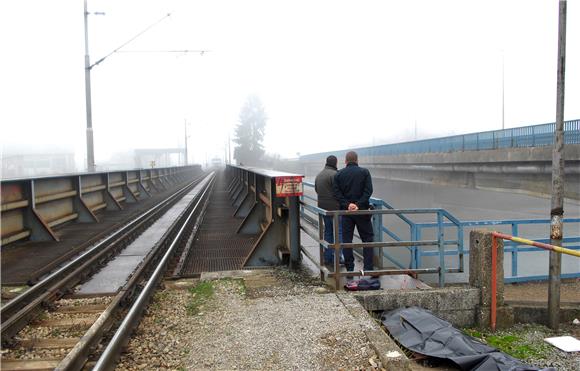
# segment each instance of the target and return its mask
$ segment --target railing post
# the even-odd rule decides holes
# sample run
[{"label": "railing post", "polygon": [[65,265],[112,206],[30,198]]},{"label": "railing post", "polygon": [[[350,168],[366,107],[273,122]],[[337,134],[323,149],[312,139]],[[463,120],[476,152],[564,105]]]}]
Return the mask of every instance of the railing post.
[{"label": "railing post", "polygon": [[335,284],[335,290],[338,291],[340,287],[340,254],[341,240],[339,230],[340,232],[339,225],[340,220],[339,215],[335,214],[333,217],[333,225],[334,243],[333,247],[334,249],[334,262]]},{"label": "railing post", "polygon": [[[372,217],[374,237],[374,242],[382,242],[383,240],[382,225],[383,227],[383,219],[382,214],[374,214]],[[383,249],[385,248],[375,248],[374,255],[374,264],[381,269],[384,268]],[[378,210],[382,209],[382,204],[378,203],[373,203],[374,208]]]},{"label": "railing post", "polygon": [[300,246],[300,221],[299,202],[297,196],[286,197],[287,201],[287,205],[289,209],[288,222],[289,233],[290,241],[289,240],[290,248],[290,268],[297,268],[300,263],[301,259]]},{"label": "railing post", "polygon": [[[319,241],[322,241],[324,238],[324,230],[323,215],[319,214],[318,215],[318,223]],[[324,247],[323,245],[319,243],[319,248],[320,264],[321,268],[324,264]],[[320,273],[321,279],[323,282],[325,278],[324,273],[322,269],[320,269]]]},{"label": "railing post", "polygon": [[[514,243],[513,248],[511,254],[511,276],[513,277],[517,277],[518,275],[518,247],[517,243]],[[512,231],[511,229],[512,236],[518,236],[518,225],[514,223],[512,223]]]},{"label": "railing post", "polygon": [[440,269],[439,274],[439,287],[444,287],[445,283],[445,244],[444,235],[443,218],[442,214],[440,210],[438,210],[437,213],[438,236],[437,241],[438,239],[439,257],[439,265]]}]

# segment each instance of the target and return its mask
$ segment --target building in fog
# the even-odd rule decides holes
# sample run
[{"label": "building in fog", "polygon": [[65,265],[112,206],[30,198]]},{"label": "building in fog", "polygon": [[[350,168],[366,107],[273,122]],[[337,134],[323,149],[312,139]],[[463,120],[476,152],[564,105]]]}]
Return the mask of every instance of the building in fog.
[{"label": "building in fog", "polygon": [[73,152],[50,152],[48,153],[27,153],[23,154],[9,153],[3,153],[2,160],[2,179],[37,176],[60,174],[76,172],[75,157]]}]

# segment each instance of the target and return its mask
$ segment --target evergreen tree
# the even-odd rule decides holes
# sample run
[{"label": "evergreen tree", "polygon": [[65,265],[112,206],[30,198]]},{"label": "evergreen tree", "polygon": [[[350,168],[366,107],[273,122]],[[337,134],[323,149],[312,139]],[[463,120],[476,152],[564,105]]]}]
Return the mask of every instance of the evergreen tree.
[{"label": "evergreen tree", "polygon": [[265,112],[264,108],[259,97],[253,95],[248,97],[247,101],[242,108],[239,117],[239,122],[235,130],[235,136],[233,140],[237,145],[234,150],[234,158],[238,164],[257,166],[264,153],[264,149],[261,143],[263,140],[267,118]]}]

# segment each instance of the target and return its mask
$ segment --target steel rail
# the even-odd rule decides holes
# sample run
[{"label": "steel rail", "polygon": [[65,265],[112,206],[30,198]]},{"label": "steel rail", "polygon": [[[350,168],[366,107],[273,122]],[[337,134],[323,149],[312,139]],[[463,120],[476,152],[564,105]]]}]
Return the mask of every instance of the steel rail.
[{"label": "steel rail", "polygon": [[[145,287],[157,279],[147,273],[158,267],[161,263],[165,265],[168,258],[174,250],[182,241],[183,233],[191,223],[192,217],[198,209],[198,205],[203,201],[215,178],[212,173],[199,183],[201,188],[189,205],[172,224],[164,235],[163,241],[157,244],[152,252],[148,254],[144,260],[132,275],[128,282],[124,285],[104,311],[75,346],[55,369],[59,371],[70,370],[82,370],[88,358],[106,333],[114,324],[117,313],[127,307],[129,302],[133,302],[129,311],[130,312],[137,302],[132,300],[133,293],[140,289],[143,281],[147,280]],[[140,297],[146,289],[143,289],[138,297]],[[164,255],[162,259],[158,259],[160,255]],[[171,233],[178,229],[178,233]],[[166,247],[170,242],[170,247]],[[171,248],[171,253],[167,253]]]},{"label": "steel rail", "polygon": [[210,186],[206,187],[204,192],[190,212],[185,221],[179,230],[153,273],[147,281],[147,283],[134,303],[128,311],[122,322],[98,360],[93,369],[94,371],[109,370],[114,369],[118,355],[127,342],[133,330],[137,325],[139,320],[153,293],[165,271],[167,265],[178,245],[178,241],[183,238],[184,231],[208,195],[215,178],[211,179]]},{"label": "steel rail", "polygon": [[86,270],[93,266],[95,262],[112,254],[116,248],[121,248],[125,240],[167,208],[183,194],[201,181],[203,175],[183,187],[161,202],[143,213],[123,227],[119,229],[62,267],[48,275],[28,290],[4,305],[0,310],[0,315],[2,319],[1,334],[2,342],[5,343],[26,324],[35,311],[55,297],[75,281],[80,281]]}]

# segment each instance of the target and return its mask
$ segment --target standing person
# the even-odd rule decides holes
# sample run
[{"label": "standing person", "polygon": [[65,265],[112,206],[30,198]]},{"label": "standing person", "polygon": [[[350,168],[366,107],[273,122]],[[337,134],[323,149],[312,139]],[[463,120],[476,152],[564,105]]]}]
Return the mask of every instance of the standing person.
[{"label": "standing person", "polygon": [[[367,169],[358,166],[358,157],[357,153],[353,151],[349,151],[346,155],[345,159],[346,167],[336,173],[334,181],[334,193],[335,197],[339,202],[340,209],[349,211],[368,210],[370,206],[369,199],[373,192],[372,181],[370,173]],[[342,220],[342,238],[344,243],[351,243],[353,239],[355,225],[363,242],[373,242],[374,234],[371,219],[371,215],[343,215]],[[363,248],[364,264],[364,271],[373,270],[373,248]],[[354,259],[353,250],[346,247],[343,251],[347,271],[354,271]]]},{"label": "standing person", "polygon": [[[326,163],[324,169],[315,177],[315,190],[318,196],[317,207],[330,211],[339,210],[339,202],[335,199],[333,187],[334,178],[337,172],[337,158],[331,155],[326,158]],[[333,220],[333,216],[323,216],[324,224],[324,239],[330,243],[334,243]],[[326,248],[324,252],[324,263],[328,265],[334,265],[334,249],[330,248]],[[339,222],[339,237],[341,234],[341,226]]]}]

